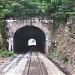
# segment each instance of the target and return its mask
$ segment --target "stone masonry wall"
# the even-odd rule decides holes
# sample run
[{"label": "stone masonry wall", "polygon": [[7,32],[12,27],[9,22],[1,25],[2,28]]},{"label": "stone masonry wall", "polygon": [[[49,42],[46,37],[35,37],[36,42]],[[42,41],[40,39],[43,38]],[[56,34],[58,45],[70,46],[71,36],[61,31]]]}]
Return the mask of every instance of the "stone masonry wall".
[{"label": "stone masonry wall", "polygon": [[[7,26],[6,24],[7,28],[7,32],[6,30],[7,34],[7,41],[9,45],[8,48],[9,50],[13,50],[13,38],[15,32],[21,28],[28,25],[34,26],[39,28],[45,33],[46,37],[46,53],[48,53],[49,47],[51,42],[49,41],[51,41],[50,37],[53,27],[53,20],[42,19],[42,20],[38,18],[31,18],[33,19],[21,20],[15,20],[9,19],[11,20],[6,20]],[[10,39],[11,37],[12,39]],[[9,46],[10,46],[10,47],[9,48]],[[12,47],[12,48],[11,49],[11,47]]]}]

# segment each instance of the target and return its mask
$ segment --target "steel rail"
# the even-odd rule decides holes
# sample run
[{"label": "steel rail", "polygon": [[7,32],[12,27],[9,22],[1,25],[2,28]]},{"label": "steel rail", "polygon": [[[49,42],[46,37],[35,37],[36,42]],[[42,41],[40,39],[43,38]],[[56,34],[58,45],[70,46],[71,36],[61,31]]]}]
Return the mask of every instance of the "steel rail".
[{"label": "steel rail", "polygon": [[[36,51],[35,50],[37,49],[33,50],[33,46],[32,45],[31,51],[28,53],[30,53],[30,57],[26,67],[25,68],[22,75],[30,75],[31,71],[32,63],[33,60],[37,62],[39,75],[47,75],[45,74],[44,74],[43,70],[44,71],[43,67],[44,69],[43,64],[43,62],[41,60],[39,56],[39,53]],[[37,58],[32,58],[35,56]]]},{"label": "steel rail", "polygon": [[39,57],[38,52],[36,52],[37,57],[39,65],[39,69],[41,73],[39,74],[42,75],[43,75],[42,64]]},{"label": "steel rail", "polygon": [[28,70],[27,75],[29,74],[30,66],[31,66],[31,62],[32,52],[32,47],[31,49],[31,53],[30,51],[31,56],[29,62]]}]

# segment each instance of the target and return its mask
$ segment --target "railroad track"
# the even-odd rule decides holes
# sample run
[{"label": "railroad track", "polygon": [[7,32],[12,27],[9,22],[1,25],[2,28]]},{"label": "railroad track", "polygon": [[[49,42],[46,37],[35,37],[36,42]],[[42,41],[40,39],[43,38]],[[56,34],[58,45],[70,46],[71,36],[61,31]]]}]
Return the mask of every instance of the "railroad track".
[{"label": "railroad track", "polygon": [[67,75],[65,74],[56,67],[54,63],[50,61],[47,57],[46,58],[44,54],[43,56],[43,54],[39,52],[35,52],[31,50],[31,51],[26,54],[21,54],[16,57],[16,58],[4,65],[5,66],[0,67],[0,75]]},{"label": "railroad track", "polygon": [[22,75],[48,75],[48,74],[45,67],[43,63],[39,57],[39,53],[37,52],[30,51],[32,52],[30,52],[31,56],[30,59],[27,63],[27,65],[26,65]]}]

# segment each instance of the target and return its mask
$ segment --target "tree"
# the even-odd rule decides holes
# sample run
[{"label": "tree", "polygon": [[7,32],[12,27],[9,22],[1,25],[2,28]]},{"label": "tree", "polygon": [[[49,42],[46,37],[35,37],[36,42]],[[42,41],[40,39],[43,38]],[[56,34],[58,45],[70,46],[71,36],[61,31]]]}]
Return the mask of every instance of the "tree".
[{"label": "tree", "polygon": [[6,16],[12,12],[11,7],[11,3],[13,2],[10,2],[10,0],[5,1],[7,0],[0,0],[0,19],[4,18],[2,19],[6,18],[4,17]]},{"label": "tree", "polygon": [[2,37],[3,43],[3,48],[6,49],[7,49],[6,46],[7,48],[6,36],[5,37],[6,32],[5,34],[5,28],[6,24],[5,23],[5,19],[7,18],[8,14],[10,14],[12,10],[11,9],[10,4],[11,6],[11,2],[9,0],[5,1],[7,0],[0,0],[0,33]]},{"label": "tree", "polygon": [[16,0],[15,3],[12,4],[11,7],[12,5],[13,15],[23,17],[21,18],[25,17],[29,17],[40,16],[45,15],[48,8],[48,3],[46,1],[42,0]]},{"label": "tree", "polygon": [[55,33],[56,31],[59,27],[59,26],[63,24],[64,26],[67,22],[67,19],[71,16],[73,15],[74,17],[75,13],[75,0],[51,0],[51,3],[49,4],[51,4],[48,10],[48,15],[49,13],[50,17],[52,17],[54,21],[54,27],[53,25],[54,28]]},{"label": "tree", "polygon": [[[68,17],[72,14],[75,14],[75,8],[73,4],[75,1],[73,0],[51,0],[51,5],[50,10],[52,11],[51,14],[53,17],[59,20],[64,20],[66,22]],[[50,13],[50,12],[49,11],[49,13]]]}]

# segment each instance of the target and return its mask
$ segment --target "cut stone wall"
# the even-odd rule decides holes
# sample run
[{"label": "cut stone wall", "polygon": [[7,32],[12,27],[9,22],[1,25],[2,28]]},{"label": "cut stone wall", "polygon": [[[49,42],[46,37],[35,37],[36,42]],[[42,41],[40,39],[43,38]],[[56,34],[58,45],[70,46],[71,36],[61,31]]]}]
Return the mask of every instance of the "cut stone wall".
[{"label": "cut stone wall", "polygon": [[[21,28],[28,25],[29,26],[34,26],[39,28],[45,33],[46,39],[46,52],[44,53],[48,53],[48,52],[50,45],[51,41],[50,36],[53,29],[53,20],[42,19],[42,20],[38,18],[33,18],[33,19],[19,20],[13,20],[9,19],[11,20],[6,20],[6,25],[7,23],[6,27],[7,25],[7,41],[9,45],[10,43],[9,39],[10,41],[10,38],[13,38],[15,32]],[[9,51],[10,50],[13,50],[13,40],[11,43],[12,49],[11,46],[9,50],[9,46],[11,45],[8,46]]]}]

